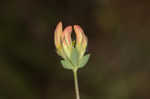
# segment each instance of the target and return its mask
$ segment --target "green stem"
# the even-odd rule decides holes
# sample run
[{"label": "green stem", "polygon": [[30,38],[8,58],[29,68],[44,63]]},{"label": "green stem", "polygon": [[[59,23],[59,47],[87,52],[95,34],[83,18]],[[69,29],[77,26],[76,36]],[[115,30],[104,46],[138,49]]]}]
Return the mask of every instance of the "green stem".
[{"label": "green stem", "polygon": [[74,78],[75,90],[76,95],[76,99],[80,99],[79,88],[78,83],[77,70],[79,69],[75,69],[73,70]]}]

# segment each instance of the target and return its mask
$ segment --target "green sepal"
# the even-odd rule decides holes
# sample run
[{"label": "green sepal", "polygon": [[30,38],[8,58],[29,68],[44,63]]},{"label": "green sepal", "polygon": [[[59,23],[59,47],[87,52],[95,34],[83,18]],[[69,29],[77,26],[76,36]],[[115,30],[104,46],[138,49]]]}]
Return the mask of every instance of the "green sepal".
[{"label": "green sepal", "polygon": [[79,61],[78,56],[79,58],[78,52],[76,48],[72,48],[71,59],[71,61],[74,66],[78,66],[78,59]]},{"label": "green sepal", "polygon": [[66,69],[73,70],[73,67],[71,63],[67,60],[61,60],[61,62],[62,66]]},{"label": "green sepal", "polygon": [[82,59],[79,60],[79,66],[78,64],[79,68],[83,68],[87,63],[90,57],[90,54],[88,54],[84,56],[83,55]]}]

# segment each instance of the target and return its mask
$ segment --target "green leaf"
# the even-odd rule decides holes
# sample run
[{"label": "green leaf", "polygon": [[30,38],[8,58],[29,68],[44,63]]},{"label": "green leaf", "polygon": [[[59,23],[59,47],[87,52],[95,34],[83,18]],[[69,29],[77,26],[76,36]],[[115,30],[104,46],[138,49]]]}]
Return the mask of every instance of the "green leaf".
[{"label": "green leaf", "polygon": [[71,63],[67,60],[61,60],[61,62],[62,66],[66,69],[73,70],[73,67]]},{"label": "green leaf", "polygon": [[79,65],[78,64],[78,52],[76,48],[72,48],[71,59],[72,64],[75,66]]},{"label": "green leaf", "polygon": [[90,54],[86,54],[88,55],[83,56],[81,60],[79,60],[79,68],[83,68],[87,63],[90,57]]}]

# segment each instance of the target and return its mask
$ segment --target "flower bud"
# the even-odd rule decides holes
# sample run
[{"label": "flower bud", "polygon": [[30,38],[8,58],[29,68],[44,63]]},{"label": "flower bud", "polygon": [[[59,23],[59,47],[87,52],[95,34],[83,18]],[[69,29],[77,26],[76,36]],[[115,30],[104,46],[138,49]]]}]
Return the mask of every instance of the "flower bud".
[{"label": "flower bud", "polygon": [[72,39],[71,38],[72,26],[67,26],[64,30],[61,37],[63,49],[68,58],[70,57],[72,48]]},{"label": "flower bud", "polygon": [[55,35],[54,39],[55,37],[55,43],[56,49],[59,49],[61,46],[61,41],[62,27],[62,23],[60,21],[56,27],[54,37]]},{"label": "flower bud", "polygon": [[76,47],[79,53],[80,58],[83,56],[86,50],[88,40],[84,33],[83,29],[78,25],[74,25],[74,29],[76,34]]},{"label": "flower bud", "polygon": [[62,26],[62,22],[59,22],[57,26],[56,27],[54,36],[55,40],[55,45],[58,56],[59,55],[64,58],[65,58],[65,57],[64,53],[62,49],[61,39],[62,31],[63,33]]}]

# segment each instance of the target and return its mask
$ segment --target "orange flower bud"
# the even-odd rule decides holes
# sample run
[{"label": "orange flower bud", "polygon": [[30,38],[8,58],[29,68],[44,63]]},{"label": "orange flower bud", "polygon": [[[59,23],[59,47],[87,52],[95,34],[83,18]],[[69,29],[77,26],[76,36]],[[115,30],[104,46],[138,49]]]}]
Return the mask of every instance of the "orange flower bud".
[{"label": "orange flower bud", "polygon": [[84,54],[86,50],[88,40],[84,33],[83,29],[78,25],[74,25],[74,29],[76,34],[76,47],[79,53],[80,53],[80,57],[82,57]]},{"label": "orange flower bud", "polygon": [[72,26],[67,26],[64,30],[62,36],[61,37],[63,48],[64,51],[68,58],[69,56],[70,58],[72,47],[72,42],[71,38]]},{"label": "orange flower bud", "polygon": [[67,26],[64,30],[62,36],[62,41],[65,42],[65,46],[71,47],[70,46],[72,45],[71,34],[72,30],[72,26]]},{"label": "orange flower bud", "polygon": [[66,57],[62,48],[61,38],[63,30],[62,29],[62,22],[59,22],[58,25],[57,25],[54,33],[56,34],[54,34],[55,42],[56,50],[58,55],[59,55],[63,58],[65,58]]},{"label": "orange flower bud", "polygon": [[55,33],[54,37],[55,35],[54,39],[55,37],[55,44],[56,48],[60,48],[61,46],[61,42],[62,28],[62,22],[59,22],[57,26],[56,25]]}]

